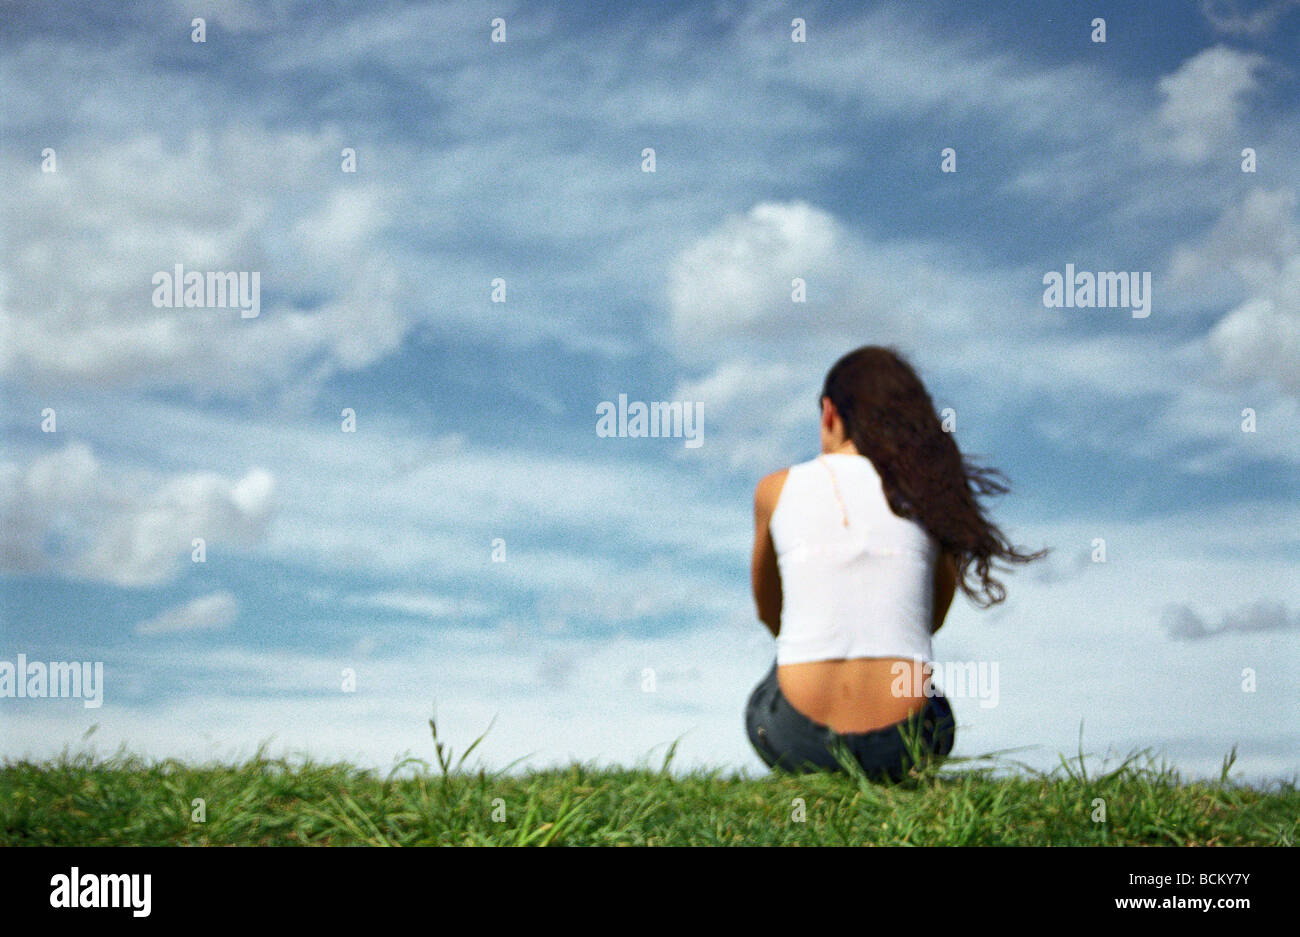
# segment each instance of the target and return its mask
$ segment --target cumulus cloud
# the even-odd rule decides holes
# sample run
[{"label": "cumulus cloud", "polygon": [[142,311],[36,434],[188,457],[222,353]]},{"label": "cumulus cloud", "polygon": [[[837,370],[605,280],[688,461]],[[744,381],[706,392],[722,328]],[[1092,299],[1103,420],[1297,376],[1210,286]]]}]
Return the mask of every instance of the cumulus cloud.
[{"label": "cumulus cloud", "polygon": [[167,475],[107,471],[84,443],[70,443],[61,450],[37,456],[24,466],[11,461],[0,464],[0,571],[20,573],[40,572],[128,587],[153,585],[173,580],[191,551],[194,538],[203,538],[208,548],[215,544],[251,545],[261,540],[274,510],[275,479],[269,472],[256,467],[237,480],[208,472]]},{"label": "cumulus cloud", "polygon": [[1300,229],[1296,222],[1296,194],[1294,189],[1283,187],[1275,189],[1251,188],[1240,200],[1230,203],[1211,227],[1195,244],[1178,245],[1172,250],[1168,273],[1169,288],[1186,292],[1205,288],[1206,283],[1224,274],[1251,288],[1262,289],[1274,282],[1300,253]]},{"label": "cumulus cloud", "polygon": [[[1004,270],[978,272],[965,267],[949,252],[915,240],[881,240],[854,230],[823,208],[799,200],[759,203],[743,214],[728,216],[679,253],[669,268],[670,340],[682,361],[706,369],[700,377],[681,382],[675,394],[681,399],[701,400],[716,417],[706,446],[731,465],[758,468],[779,456],[817,445],[815,400],[825,373],[836,358],[860,344],[895,346],[924,370],[980,370],[987,361],[973,357],[989,334],[1012,329],[1019,343],[1028,343],[1051,322],[1043,317],[1029,318],[1009,298],[1017,278]],[[794,302],[792,281],[797,277],[806,283],[806,302]],[[1006,360],[1005,341],[1000,338],[991,359]]]},{"label": "cumulus cloud", "polygon": [[791,278],[798,277],[815,282],[814,289],[842,290],[844,278],[834,263],[836,246],[845,236],[829,213],[803,202],[788,203],[759,203],[744,215],[725,219],[719,229],[698,240],[676,259],[670,272],[669,298],[674,336],[685,343],[760,329],[772,319],[794,317],[802,309],[791,301]]},{"label": "cumulus cloud", "polygon": [[[989,271],[964,263],[956,247],[910,239],[884,239],[849,226],[827,210],[801,199],[784,202],[760,202],[744,213],[727,216],[674,257],[668,269],[667,302],[674,350],[685,360],[718,363],[761,349],[768,360],[788,359],[802,349],[845,349],[845,342],[949,347],[958,339],[987,334],[990,328],[1012,327],[1022,335],[1033,333],[1034,325],[1009,301],[1008,270]],[[793,281],[797,276],[806,284],[806,302],[795,302]]]},{"label": "cumulus cloud", "polygon": [[1239,203],[1229,206],[1197,245],[1182,245],[1172,253],[1169,272],[1170,287],[1188,294],[1199,287],[1220,295],[1246,295],[1211,330],[1206,338],[1226,377],[1239,380],[1272,379],[1289,392],[1300,393],[1300,226],[1296,219],[1296,195],[1294,189],[1280,188],[1275,190],[1251,189]]},{"label": "cumulus cloud", "polygon": [[[337,172],[343,140],[337,131],[279,132],[234,125],[215,131],[195,131],[181,144],[146,134],[58,155],[58,172],[44,173],[30,160],[4,159],[10,189],[0,208],[0,223],[15,246],[0,264],[0,331],[7,347],[0,359],[0,378],[20,379],[36,386],[182,387],[203,396],[252,394],[312,368],[319,375],[367,366],[397,347],[414,319],[397,301],[402,279],[376,238],[389,217],[385,191]],[[188,272],[257,272],[260,284],[260,316],[245,318],[239,308],[157,308],[153,305],[156,273],[172,273],[178,263]]]},{"label": "cumulus cloud", "polygon": [[1242,52],[1222,46],[1216,46],[1200,52],[1157,83],[1165,99],[1157,115],[1158,122],[1167,131],[1174,156],[1184,163],[1198,163],[1227,148],[1240,148],[1238,121],[1246,97],[1257,88],[1256,73],[1267,61],[1259,54]]},{"label": "cumulus cloud", "polygon": [[[789,202],[761,202],[742,215],[730,216],[679,254],[670,267],[668,295],[672,333],[683,356],[718,355],[720,349],[744,347],[744,343],[766,339],[788,345],[800,337],[851,327],[884,341],[911,338],[922,300],[916,287],[929,275],[915,249],[905,245],[868,245],[825,210],[801,200]],[[806,302],[794,301],[795,277],[805,281]]]},{"label": "cumulus cloud", "polygon": [[1300,395],[1300,255],[1289,266],[1284,275],[1263,295],[1252,299],[1235,308],[1214,326],[1209,336],[1210,347],[1218,355],[1225,373],[1232,377],[1247,379],[1270,378],[1291,392]]},{"label": "cumulus cloud", "polygon": [[221,630],[226,628],[238,617],[239,603],[233,594],[227,591],[218,591],[164,611],[155,617],[136,625],[135,634],[142,636],[209,630]]},{"label": "cumulus cloud", "polygon": [[1167,606],[1162,616],[1161,625],[1169,636],[1178,640],[1194,640],[1226,634],[1294,629],[1300,629],[1300,614],[1289,614],[1285,605],[1279,601],[1262,600],[1225,613],[1221,616],[1217,625],[1211,624],[1185,604],[1172,604]]}]

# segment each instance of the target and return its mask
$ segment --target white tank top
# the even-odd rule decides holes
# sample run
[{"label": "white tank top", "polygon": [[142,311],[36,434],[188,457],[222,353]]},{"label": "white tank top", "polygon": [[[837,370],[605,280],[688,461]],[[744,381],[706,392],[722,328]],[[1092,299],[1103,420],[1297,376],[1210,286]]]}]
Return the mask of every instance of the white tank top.
[{"label": "white tank top", "polygon": [[769,524],[779,564],[783,601],[777,647],[777,665],[826,660],[886,657],[929,661],[931,656],[931,625],[938,541],[918,523],[898,517],[889,508],[878,473],[868,458],[852,453],[827,454],[790,468]]}]

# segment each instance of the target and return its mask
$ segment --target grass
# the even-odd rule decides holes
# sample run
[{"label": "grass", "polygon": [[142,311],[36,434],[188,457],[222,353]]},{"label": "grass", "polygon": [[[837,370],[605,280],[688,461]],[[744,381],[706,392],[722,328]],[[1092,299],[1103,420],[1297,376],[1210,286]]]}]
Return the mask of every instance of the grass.
[{"label": "grass", "polygon": [[876,784],[858,775],[778,775],[750,778],[709,773],[669,775],[672,746],[660,770],[599,769],[580,765],[516,775],[464,767],[482,736],[458,758],[439,739],[432,719],[436,765],[407,758],[385,776],[346,765],[266,757],[264,749],[243,764],[194,766],[171,760],[149,762],[124,752],[106,759],[67,753],[48,763],[6,762],[0,766],[0,845],[1023,845],[1293,845],[1300,825],[1300,795],[1293,780],[1262,791],[1228,781],[1236,750],[1227,757],[1219,780],[1187,782],[1144,750],[1112,769],[1090,773],[1082,754],[1045,773],[1022,766],[1012,776],[998,776],[998,755],[922,768],[897,785]]}]

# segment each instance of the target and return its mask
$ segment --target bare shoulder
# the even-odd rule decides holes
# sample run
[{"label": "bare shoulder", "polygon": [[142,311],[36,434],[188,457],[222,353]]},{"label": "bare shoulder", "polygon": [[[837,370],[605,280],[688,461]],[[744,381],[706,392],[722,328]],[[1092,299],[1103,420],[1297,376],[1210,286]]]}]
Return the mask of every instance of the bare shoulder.
[{"label": "bare shoulder", "polygon": [[755,490],[755,508],[769,512],[775,507],[785,483],[789,470],[785,468],[764,476],[758,483]]}]

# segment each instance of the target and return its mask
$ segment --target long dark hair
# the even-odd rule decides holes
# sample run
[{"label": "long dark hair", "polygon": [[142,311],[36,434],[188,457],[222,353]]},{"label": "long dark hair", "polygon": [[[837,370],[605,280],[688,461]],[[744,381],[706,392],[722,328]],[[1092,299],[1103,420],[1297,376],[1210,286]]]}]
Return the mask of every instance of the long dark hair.
[{"label": "long dark hair", "polygon": [[1007,477],[994,468],[979,467],[961,453],[952,435],[945,431],[927,390],[913,368],[894,348],[863,346],[842,357],[827,373],[821,397],[830,398],[859,453],[869,459],[880,477],[890,508],[897,516],[917,521],[938,540],[942,550],[957,558],[960,589],[980,607],[988,607],[1005,600],[1005,587],[991,575],[994,561],[1025,564],[1046,555],[1047,549],[1028,554],[1012,546],[997,526],[986,517],[978,498],[1008,493]]}]

